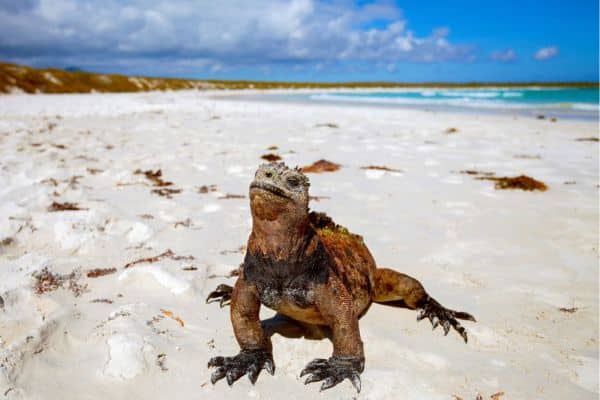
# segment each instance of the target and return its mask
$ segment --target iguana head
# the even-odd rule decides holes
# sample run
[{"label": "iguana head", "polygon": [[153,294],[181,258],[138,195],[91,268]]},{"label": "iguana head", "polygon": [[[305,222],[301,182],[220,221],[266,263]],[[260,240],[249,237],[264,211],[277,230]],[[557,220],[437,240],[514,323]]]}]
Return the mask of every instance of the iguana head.
[{"label": "iguana head", "polygon": [[309,179],[297,168],[293,169],[289,168],[283,163],[262,164],[256,172],[254,180],[251,182],[249,191],[250,203],[253,219],[273,221],[278,219],[281,224],[293,223],[307,217],[309,197],[308,193]]}]

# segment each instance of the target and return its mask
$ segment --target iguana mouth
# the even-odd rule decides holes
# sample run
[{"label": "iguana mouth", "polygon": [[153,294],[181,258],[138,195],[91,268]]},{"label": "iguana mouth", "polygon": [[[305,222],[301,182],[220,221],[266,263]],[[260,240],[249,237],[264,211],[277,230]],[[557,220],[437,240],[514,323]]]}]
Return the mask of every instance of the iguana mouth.
[{"label": "iguana mouth", "polygon": [[290,199],[290,196],[282,189],[272,184],[263,182],[252,182],[250,186],[250,189],[259,189],[267,191],[278,196]]}]

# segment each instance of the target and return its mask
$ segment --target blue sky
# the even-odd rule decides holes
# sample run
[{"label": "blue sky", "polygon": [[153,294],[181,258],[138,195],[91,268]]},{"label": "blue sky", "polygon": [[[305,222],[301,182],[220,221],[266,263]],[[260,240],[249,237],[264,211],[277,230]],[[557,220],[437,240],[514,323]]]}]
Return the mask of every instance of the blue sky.
[{"label": "blue sky", "polygon": [[92,71],[147,75],[223,79],[339,81],[467,82],[472,81],[598,81],[598,2],[585,0],[559,1],[506,0],[502,1],[440,0],[421,1],[277,0],[167,0],[0,0],[0,59],[34,66],[77,67]]}]

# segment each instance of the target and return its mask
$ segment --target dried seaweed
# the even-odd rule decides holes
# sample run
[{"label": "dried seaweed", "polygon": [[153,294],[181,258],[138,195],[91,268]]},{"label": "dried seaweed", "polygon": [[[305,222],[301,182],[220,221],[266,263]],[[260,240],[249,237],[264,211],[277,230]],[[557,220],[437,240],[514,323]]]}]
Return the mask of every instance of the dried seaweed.
[{"label": "dried seaweed", "polygon": [[449,134],[457,133],[458,131],[458,129],[453,127],[449,127],[451,128],[447,128],[444,132],[444,133]]},{"label": "dried seaweed", "polygon": [[91,303],[98,303],[113,304],[113,301],[109,299],[105,298],[99,298],[91,301]]},{"label": "dried seaweed", "polygon": [[180,226],[188,228],[192,225],[192,222],[190,218],[186,218],[188,219],[181,221],[177,221],[174,223],[174,227],[176,228]]},{"label": "dried seaweed", "polygon": [[598,137],[581,137],[583,138],[579,138],[575,139],[575,141],[582,142],[588,141],[593,142],[599,142],[600,140]]},{"label": "dried seaweed", "polygon": [[185,324],[183,320],[178,316],[174,315],[170,310],[163,309],[161,308],[160,310],[165,316],[174,320],[179,323],[180,326],[184,328]]},{"label": "dried seaweed", "polygon": [[157,355],[156,364],[161,370],[163,372],[169,371],[168,370],[168,369],[165,365],[166,361],[166,357],[167,357],[165,353],[161,353]]},{"label": "dried seaweed", "polygon": [[194,271],[198,270],[198,268],[194,266],[187,266],[182,268],[183,271]]},{"label": "dried seaweed", "polygon": [[103,170],[102,169],[94,168],[86,168],[87,172],[93,175],[95,175],[103,172]]},{"label": "dried seaweed", "polygon": [[71,189],[77,189],[77,188],[80,183],[79,180],[84,177],[80,175],[70,177],[68,180],[64,181],[68,184]]},{"label": "dried seaweed", "polygon": [[90,278],[96,278],[115,273],[118,270],[115,268],[97,268],[95,269],[89,270],[87,273],[87,277]]},{"label": "dried seaweed", "polygon": [[273,145],[271,146],[270,146],[266,149],[272,151],[278,150],[278,146]]},{"label": "dried seaweed", "polygon": [[177,194],[182,192],[182,189],[160,188],[162,189],[156,189],[152,190],[152,193],[157,194],[160,196],[165,197],[171,199],[173,194]]},{"label": "dried seaweed", "polygon": [[155,171],[149,170],[143,171],[139,169],[134,171],[134,174],[139,175],[144,175],[148,180],[152,182],[153,186],[162,187],[168,186],[172,186],[173,184],[172,182],[166,181],[162,179],[162,171],[163,170],[159,169]]},{"label": "dried seaweed", "polygon": [[361,169],[366,170],[376,170],[390,172],[403,172],[402,170],[398,169],[391,168],[384,166],[371,165],[367,166],[364,166],[360,167]]},{"label": "dried seaweed", "polygon": [[541,157],[539,154],[533,155],[522,154],[518,154],[513,156],[515,157],[513,158],[524,159],[541,159]]},{"label": "dried seaweed", "polygon": [[54,291],[60,288],[65,288],[71,291],[75,297],[78,297],[87,290],[87,284],[81,285],[78,281],[80,277],[80,273],[78,271],[74,271],[69,274],[64,275],[51,272],[47,267],[46,267],[41,270],[33,273],[32,275],[34,279],[34,290],[36,294],[42,294]]},{"label": "dried seaweed", "polygon": [[325,127],[335,129],[340,128],[338,127],[340,126],[335,123],[318,123],[320,124],[316,124],[315,127]]},{"label": "dried seaweed", "polygon": [[470,175],[487,176],[492,176],[495,174],[492,172],[485,172],[474,170],[462,170],[458,173]]},{"label": "dried seaweed", "polygon": [[143,263],[152,263],[157,262],[165,258],[169,258],[169,259],[177,261],[182,260],[193,260],[196,258],[193,256],[177,256],[172,250],[168,249],[166,251],[156,256],[144,258],[133,261],[126,264],[123,268],[128,268],[135,265]]},{"label": "dried seaweed", "polygon": [[278,161],[282,159],[279,155],[273,153],[269,153],[261,156],[261,159],[271,162],[273,162]]},{"label": "dried seaweed", "polygon": [[526,191],[545,191],[548,189],[547,185],[542,182],[525,175],[521,175],[516,177],[478,177],[475,179],[482,180],[488,180],[495,181],[495,188],[500,190],[513,189],[518,189]]},{"label": "dried seaweed", "polygon": [[0,246],[5,247],[7,247],[14,243],[14,238],[10,237],[3,238],[5,239],[0,240]]},{"label": "dried seaweed", "polygon": [[564,307],[560,307],[559,310],[560,311],[566,313],[576,313],[574,312],[578,311],[578,307],[574,307],[568,308]]},{"label": "dried seaweed", "polygon": [[77,203],[64,202],[62,203],[54,201],[48,208],[48,211],[52,212],[69,211],[80,211],[87,210],[87,208],[82,208],[77,205]]},{"label": "dried seaweed", "polygon": [[224,195],[217,198],[220,200],[227,199],[245,199],[246,197],[245,195],[231,194],[228,193]]},{"label": "dried seaweed", "polygon": [[53,186],[58,186],[58,181],[56,179],[52,178],[47,178],[43,180],[39,183],[47,184]]},{"label": "dried seaweed", "polygon": [[301,167],[301,171],[304,173],[317,173],[330,172],[334,172],[340,169],[341,165],[322,159],[321,159],[308,166]]},{"label": "dried seaweed", "polygon": [[199,187],[197,191],[199,192],[197,193],[205,194],[210,192],[214,192],[218,190],[217,186],[213,184],[211,185],[204,185]]}]

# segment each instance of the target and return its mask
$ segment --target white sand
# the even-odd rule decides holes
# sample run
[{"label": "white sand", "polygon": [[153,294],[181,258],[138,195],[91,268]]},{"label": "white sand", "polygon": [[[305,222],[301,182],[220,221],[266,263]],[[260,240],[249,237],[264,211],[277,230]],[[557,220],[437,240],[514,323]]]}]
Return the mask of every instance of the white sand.
[{"label": "white sand", "polygon": [[[280,104],[211,99],[208,94],[182,92],[111,95],[16,95],[0,97],[0,240],[13,237],[14,243],[0,246],[0,294],[5,302],[0,312],[0,398],[45,399],[126,399],[203,398],[309,399],[318,396],[318,385],[304,386],[298,376],[305,363],[316,357],[327,357],[331,350],[330,342],[274,338],[275,378],[263,373],[253,388],[245,377],[230,389],[223,381],[212,387],[206,363],[211,356],[237,354],[227,310],[204,304],[204,297],[235,268],[244,256],[235,250],[244,245],[251,226],[247,199],[218,199],[225,194],[244,194],[263,153],[274,144],[289,165],[304,165],[323,158],[343,164],[339,172],[311,176],[311,194],[330,197],[312,204],[313,209],[326,211],[340,223],[363,235],[380,266],[392,266],[421,280],[430,293],[448,307],[469,311],[479,319],[477,324],[465,323],[471,339],[466,346],[455,333],[445,337],[425,322],[416,324],[414,312],[374,305],[360,323],[367,358],[360,399],[452,399],[453,394],[468,400],[504,391],[503,399],[597,399],[598,391],[598,144],[574,139],[598,135],[596,122],[560,120],[556,123],[524,117],[429,112],[352,106]],[[467,169],[495,172],[498,176],[527,174],[550,185],[547,193],[495,190],[493,183],[456,172]],[[60,275],[80,270],[79,283],[89,288],[78,298],[66,287],[40,295],[34,293],[32,273],[46,267]],[[152,193],[147,179],[133,171],[162,169],[164,179],[183,191],[169,199]],[[165,258],[123,269],[126,263],[163,253],[169,248],[177,256],[194,256],[194,260]],[[319,398],[351,398],[356,394],[346,381]],[[84,211],[47,212],[52,201],[76,202]],[[117,272],[103,277],[86,278],[87,269],[115,267]],[[401,173],[361,170],[371,164],[401,169]],[[215,191],[200,195],[198,186],[216,184]],[[577,307],[574,313],[559,312],[560,307]],[[460,131],[449,136],[443,131],[452,126]],[[340,128],[314,126],[325,123],[336,123]],[[110,299],[112,304],[91,302],[95,299]]]}]

